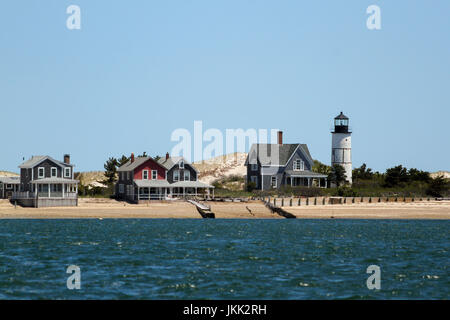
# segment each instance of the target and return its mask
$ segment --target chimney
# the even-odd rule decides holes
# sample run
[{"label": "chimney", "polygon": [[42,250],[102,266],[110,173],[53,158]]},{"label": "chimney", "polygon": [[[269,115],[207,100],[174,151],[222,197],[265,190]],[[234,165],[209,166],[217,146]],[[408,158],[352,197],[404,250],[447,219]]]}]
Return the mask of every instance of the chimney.
[{"label": "chimney", "polygon": [[168,160],[170,156],[168,152],[166,154],[166,160]]},{"label": "chimney", "polygon": [[131,153],[131,163],[133,163],[135,159],[134,153]]},{"label": "chimney", "polygon": [[70,164],[70,155],[68,154],[64,154],[64,158],[63,156],[64,160],[65,165],[66,164]]},{"label": "chimney", "polygon": [[281,145],[283,144],[283,133],[282,131],[278,131],[278,144]]}]

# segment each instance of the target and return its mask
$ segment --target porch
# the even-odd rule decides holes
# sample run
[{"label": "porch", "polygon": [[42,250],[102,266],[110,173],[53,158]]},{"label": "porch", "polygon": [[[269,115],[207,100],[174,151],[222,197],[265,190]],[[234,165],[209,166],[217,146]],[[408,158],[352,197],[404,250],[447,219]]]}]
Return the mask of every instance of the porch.
[{"label": "porch", "polygon": [[78,203],[78,180],[55,178],[46,178],[32,181],[30,191],[15,192],[12,196],[11,200],[16,202],[20,205],[24,206],[41,207],[64,206],[76,206]]},{"label": "porch", "polygon": [[293,171],[294,172],[287,172],[285,177],[286,185],[289,185],[293,187],[303,186],[306,187],[310,187],[327,188],[327,175],[317,173],[310,171],[297,172]]},{"label": "porch", "polygon": [[171,184],[166,181],[136,181],[133,190],[129,190],[128,198],[139,203],[140,201],[157,200],[169,200],[177,198],[197,197],[214,198],[214,187],[197,181],[184,181]]}]

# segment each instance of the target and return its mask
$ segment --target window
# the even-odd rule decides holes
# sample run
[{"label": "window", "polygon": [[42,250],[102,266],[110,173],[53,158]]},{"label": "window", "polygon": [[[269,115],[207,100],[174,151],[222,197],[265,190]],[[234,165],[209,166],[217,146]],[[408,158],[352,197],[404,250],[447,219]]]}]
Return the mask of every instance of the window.
[{"label": "window", "polygon": [[180,169],[184,169],[184,161],[180,161],[179,164]]},{"label": "window", "polygon": [[51,177],[57,177],[57,168],[53,167],[51,169]]},{"label": "window", "polygon": [[251,164],[251,170],[253,171],[257,171],[258,169],[258,165],[256,164]]},{"label": "window", "polygon": [[38,178],[44,178],[45,176],[45,169],[43,167],[39,167],[38,170]]},{"label": "window", "polygon": [[127,172],[127,180],[130,180],[130,172]]},{"label": "window", "polygon": [[251,182],[257,184],[257,176],[251,176],[250,179],[251,177]]},{"label": "window", "polygon": [[174,181],[179,181],[179,170],[175,170],[174,169],[173,176]]},{"label": "window", "polygon": [[152,170],[152,178],[153,180],[157,180],[157,170]]},{"label": "window", "polygon": [[148,180],[148,170],[143,170],[143,178],[144,180]]},{"label": "window", "polygon": [[189,181],[190,179],[190,172],[189,170],[185,170],[184,173],[184,181]]},{"label": "window", "polygon": [[293,162],[293,170],[296,171],[304,171],[304,161],[300,160],[302,159],[298,159]]},{"label": "window", "polygon": [[123,184],[119,184],[119,193],[122,193],[123,195],[124,191],[124,185]]},{"label": "window", "polygon": [[6,184],[6,189],[12,189],[12,184]]},{"label": "window", "polygon": [[71,177],[71,169],[67,167],[65,168],[64,169],[64,176],[67,178]]},{"label": "window", "polygon": [[271,179],[271,184],[272,188],[276,188],[277,186],[277,178],[276,176],[272,176]]}]

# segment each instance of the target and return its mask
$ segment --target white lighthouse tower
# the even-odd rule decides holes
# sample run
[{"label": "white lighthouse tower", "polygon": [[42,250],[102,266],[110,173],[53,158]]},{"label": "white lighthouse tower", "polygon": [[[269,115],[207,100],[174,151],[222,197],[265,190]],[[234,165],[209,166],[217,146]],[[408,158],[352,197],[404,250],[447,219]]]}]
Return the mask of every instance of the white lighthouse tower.
[{"label": "white lighthouse tower", "polygon": [[351,133],[349,130],[349,118],[341,112],[338,116],[334,118],[334,130],[332,133],[332,148],[331,165],[338,164],[344,167],[347,180],[351,185],[352,181],[352,169],[351,146]]}]

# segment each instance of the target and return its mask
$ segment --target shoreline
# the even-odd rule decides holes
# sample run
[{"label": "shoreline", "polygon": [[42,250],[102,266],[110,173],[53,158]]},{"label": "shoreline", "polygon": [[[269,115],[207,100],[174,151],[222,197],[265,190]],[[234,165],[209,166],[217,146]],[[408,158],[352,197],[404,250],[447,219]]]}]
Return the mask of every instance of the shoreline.
[{"label": "shoreline", "polygon": [[[78,207],[25,208],[13,205],[6,200],[0,201],[0,219],[109,219],[145,218],[154,219],[202,219],[194,205],[184,202],[138,204],[131,204],[108,199],[80,198]],[[282,209],[294,215],[299,219],[422,219],[445,220],[450,219],[450,201],[423,201],[411,203],[360,203],[350,204],[295,206],[283,206]],[[286,219],[272,212],[260,201],[254,201],[233,203],[229,202],[208,202],[217,219]]]}]

